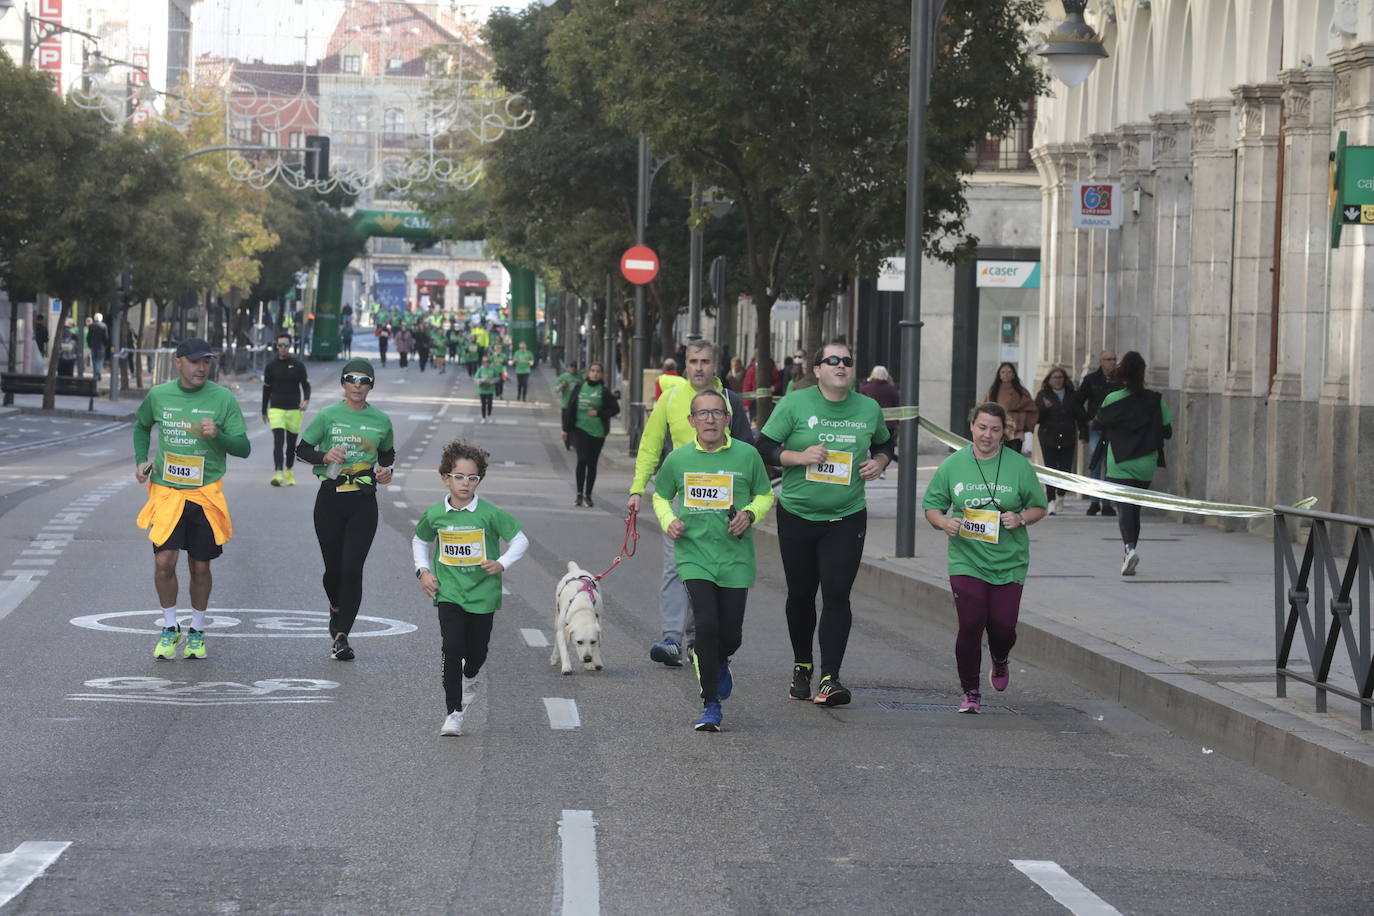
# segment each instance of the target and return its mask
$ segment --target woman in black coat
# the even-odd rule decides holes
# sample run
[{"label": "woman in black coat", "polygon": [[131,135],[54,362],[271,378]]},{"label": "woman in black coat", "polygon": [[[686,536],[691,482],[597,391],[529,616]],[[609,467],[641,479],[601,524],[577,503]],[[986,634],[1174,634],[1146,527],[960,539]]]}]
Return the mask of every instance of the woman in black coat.
[{"label": "woman in black coat", "polygon": [[[1037,434],[1046,466],[1055,470],[1072,471],[1080,434],[1086,434],[1086,423],[1076,391],[1065,370],[1054,366],[1045,378],[1035,400],[1039,412]],[[1063,491],[1046,484],[1046,491],[1051,516],[1062,509]]]}]

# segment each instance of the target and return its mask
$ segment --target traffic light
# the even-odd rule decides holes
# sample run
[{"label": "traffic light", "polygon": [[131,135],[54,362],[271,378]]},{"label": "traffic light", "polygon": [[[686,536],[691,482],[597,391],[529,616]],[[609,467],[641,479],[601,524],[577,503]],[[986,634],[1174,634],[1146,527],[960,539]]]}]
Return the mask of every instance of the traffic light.
[{"label": "traffic light", "polygon": [[309,180],[327,181],[329,177],[330,165],[330,138],[322,135],[310,135],[305,138],[305,150],[303,160],[303,170],[305,178]]}]

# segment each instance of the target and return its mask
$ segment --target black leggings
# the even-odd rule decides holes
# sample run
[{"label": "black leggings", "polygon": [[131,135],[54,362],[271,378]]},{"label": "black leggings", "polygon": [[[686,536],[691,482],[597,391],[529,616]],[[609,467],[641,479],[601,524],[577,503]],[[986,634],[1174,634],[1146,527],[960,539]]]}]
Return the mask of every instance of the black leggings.
[{"label": "black leggings", "polygon": [[575,449],[577,456],[575,471],[575,480],[579,494],[591,497],[596,480],[599,456],[604,445],[605,439],[591,435],[581,428],[574,427],[569,436],[569,440]]},{"label": "black leggings", "polygon": [[338,493],[330,483],[319,488],[314,509],[314,524],[324,564],[323,586],[332,609],[337,608],[330,618],[330,636],[349,633],[358,613],[362,596],[363,568],[378,525],[378,508],[375,493],[364,492]]},{"label": "black leggings", "polygon": [[419,368],[421,372],[425,371],[426,367],[430,360],[430,351],[427,349],[417,350],[417,355],[419,363]]},{"label": "black leggings", "polygon": [[[1040,442],[1046,467],[1067,472],[1072,472],[1077,449],[1076,443],[1072,442],[1062,446],[1052,445],[1042,438]],[[1053,500],[1067,491],[1045,484],[1047,500]]]},{"label": "black leggings", "polygon": [[492,414],[493,410],[493,401],[494,395],[491,393],[483,393],[479,392],[479,397],[481,408],[481,417],[485,418]]},{"label": "black leggings", "polygon": [[[1135,547],[1139,538],[1140,526],[1140,507],[1132,503],[1120,502],[1109,504],[1116,508],[1118,515],[1118,525],[1123,544],[1128,547]],[[1150,489],[1150,480],[1143,481],[1132,479],[1106,477],[1107,482],[1144,489]]]},{"label": "black leggings", "polygon": [[442,680],[448,712],[462,711],[461,677],[471,678],[476,677],[487,658],[494,613],[471,613],[454,603],[440,602],[437,606],[442,642]]},{"label": "black leggings", "polygon": [[529,373],[516,373],[517,383],[517,400],[523,401],[527,400]]},{"label": "black leggings", "polygon": [[468,374],[470,378],[474,376],[475,372],[478,367],[478,363],[475,361],[466,361],[465,366]]},{"label": "black leggings", "polygon": [[850,594],[861,561],[866,531],[866,508],[834,521],[811,521],[788,512],[779,502],[777,512],[778,541],[787,585],[786,616],[796,664],[812,664],[812,641],[817,632],[816,592],[820,588],[822,600],[819,630],[821,672],[837,678],[844,657],[852,621]]},{"label": "black leggings", "polygon": [[682,581],[687,592],[695,623],[695,650],[703,702],[718,702],[717,679],[719,664],[733,656],[738,650],[742,641],[742,628],[748,592],[746,588],[725,588],[705,579],[690,579]]},{"label": "black leggings", "polygon": [[285,467],[290,470],[294,465],[298,434],[281,428],[273,428],[273,454],[274,466],[276,470],[283,470],[283,449],[285,449]]},{"label": "black leggings", "polygon": [[380,361],[382,367],[387,367],[387,360],[389,337],[377,337]]}]

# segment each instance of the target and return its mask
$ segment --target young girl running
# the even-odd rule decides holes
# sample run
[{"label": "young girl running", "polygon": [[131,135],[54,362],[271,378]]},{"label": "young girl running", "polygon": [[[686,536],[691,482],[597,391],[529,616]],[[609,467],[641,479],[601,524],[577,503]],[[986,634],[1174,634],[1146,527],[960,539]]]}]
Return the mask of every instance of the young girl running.
[{"label": "young girl running", "polygon": [[[523,556],[529,544],[519,522],[503,510],[477,498],[476,491],[487,471],[488,452],[476,446],[454,440],[444,450],[438,471],[450,494],[440,503],[430,507],[416,525],[412,544],[414,564],[421,588],[437,607],[442,639],[442,680],[448,714],[439,733],[444,736],[462,735],[463,709],[475,700],[479,687],[478,676],[486,660],[494,613],[501,608],[503,572]],[[506,553],[498,555],[501,540],[507,542]]]}]

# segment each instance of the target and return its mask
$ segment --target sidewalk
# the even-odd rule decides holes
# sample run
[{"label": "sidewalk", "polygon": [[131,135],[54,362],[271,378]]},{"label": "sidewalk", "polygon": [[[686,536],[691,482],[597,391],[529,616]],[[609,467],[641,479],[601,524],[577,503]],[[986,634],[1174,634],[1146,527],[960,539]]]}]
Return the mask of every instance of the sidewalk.
[{"label": "sidewalk", "polygon": [[[1137,576],[1120,577],[1122,550],[1115,518],[1086,517],[1087,501],[1070,497],[1062,514],[1046,518],[1031,529],[1032,559],[1022,604],[1014,658],[1061,673],[1198,743],[1200,753],[1218,751],[1309,793],[1374,818],[1374,732],[1360,731],[1357,705],[1331,695],[1326,714],[1314,713],[1313,688],[1290,680],[1287,699],[1276,699],[1273,544],[1264,537],[1180,522],[1162,513],[1144,512]],[[946,537],[917,518],[914,558],[894,559],[897,471],[869,485],[869,517],[864,560],[855,589],[955,630],[955,614],[947,577]],[[759,526],[759,559],[781,574],[772,517]],[[633,469],[622,437],[610,439],[602,460],[626,475]],[[1332,673],[1332,682],[1354,688],[1349,663],[1341,648]],[[945,453],[919,456],[921,491]],[[1303,649],[1295,647],[1290,667],[1309,670]],[[951,639],[950,692],[957,692]]]}]

